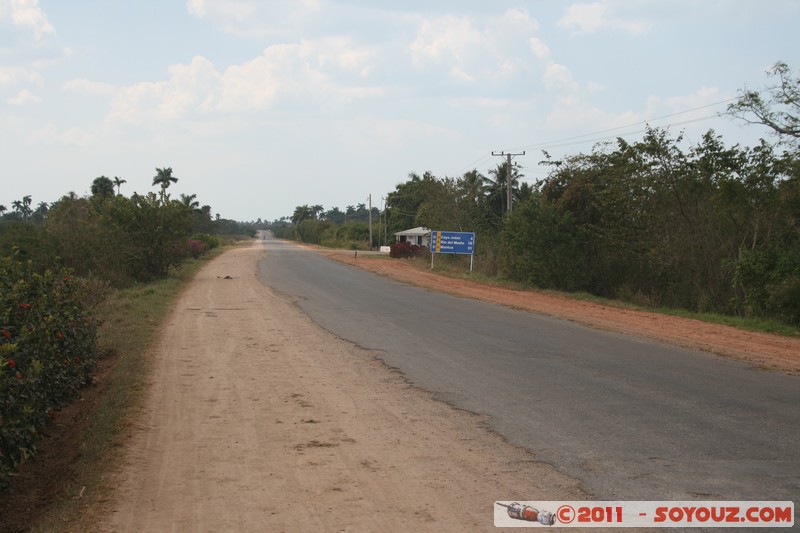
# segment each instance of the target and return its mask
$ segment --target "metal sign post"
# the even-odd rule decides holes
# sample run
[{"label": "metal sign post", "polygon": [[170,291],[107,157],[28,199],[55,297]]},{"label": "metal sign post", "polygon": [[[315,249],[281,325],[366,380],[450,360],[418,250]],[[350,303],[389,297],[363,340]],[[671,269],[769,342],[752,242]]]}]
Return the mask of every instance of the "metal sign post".
[{"label": "metal sign post", "polygon": [[475,233],[468,232],[432,231],[430,243],[431,259],[431,269],[433,269],[435,254],[443,253],[450,254],[470,255],[470,272],[473,271],[474,250],[475,242]]}]

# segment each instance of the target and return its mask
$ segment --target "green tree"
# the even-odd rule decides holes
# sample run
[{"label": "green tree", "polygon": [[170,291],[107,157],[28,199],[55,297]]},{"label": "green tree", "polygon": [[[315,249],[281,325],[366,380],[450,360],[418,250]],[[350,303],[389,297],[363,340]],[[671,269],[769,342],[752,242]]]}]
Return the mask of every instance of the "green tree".
[{"label": "green tree", "polygon": [[183,205],[193,210],[198,209],[200,205],[198,201],[196,201],[196,194],[186,195],[181,193],[180,200]]},{"label": "green tree", "polygon": [[20,200],[16,200],[11,203],[17,215],[22,218],[23,222],[27,222],[29,218],[32,213],[31,204],[32,200],[30,195],[26,195]]},{"label": "green tree", "polygon": [[[483,190],[487,203],[496,222],[500,220],[509,209],[508,202],[508,163],[504,162],[493,169],[489,171],[489,175],[495,178],[484,178]],[[512,201],[519,198],[519,181],[523,176],[518,165],[513,164],[510,171],[511,175]]]},{"label": "green tree", "polygon": [[45,219],[49,211],[49,204],[46,202],[40,202],[37,206],[36,210],[33,211],[32,215],[32,219],[37,223],[41,224]]},{"label": "green tree", "polygon": [[292,223],[297,225],[306,220],[313,219],[315,218],[312,209],[307,205],[298,206],[296,207],[292,216]]},{"label": "green tree", "polygon": [[105,176],[98,176],[93,182],[91,186],[91,192],[93,196],[108,197],[114,195],[114,182],[109,178]]},{"label": "green tree", "polygon": [[333,207],[333,208],[325,212],[323,216],[325,220],[328,220],[337,224],[345,223],[346,214],[337,207]]},{"label": "green tree", "polygon": [[319,216],[324,212],[324,208],[322,205],[316,204],[318,205],[314,205],[310,208],[312,215],[312,217],[316,219],[321,217]]},{"label": "green tree", "polygon": [[747,89],[741,90],[737,101],[728,106],[727,113],[732,116],[753,124],[760,124],[765,125],[771,129],[782,139],[787,139],[796,143],[800,141],[800,78],[794,75],[787,64],[779,61],[767,72],[770,82],[761,92]]},{"label": "green tree", "polygon": [[420,207],[438,186],[436,177],[431,172],[426,172],[421,176],[415,173],[410,173],[406,182],[397,185],[395,191],[388,193],[386,203],[388,233],[392,233],[408,229],[418,225],[417,217]]},{"label": "green tree", "polygon": [[118,177],[115,176],[113,180],[115,186],[116,186],[117,190],[117,194],[120,195],[120,191],[121,187],[122,184],[127,183],[127,181]]},{"label": "green tree", "polygon": [[167,167],[163,168],[156,168],[156,176],[154,176],[152,186],[159,186],[161,190],[161,198],[162,202],[166,202],[167,195],[166,194],[166,190],[172,183],[176,183],[179,179],[172,175],[173,171],[172,167]]},{"label": "green tree", "polygon": [[577,226],[574,216],[570,211],[560,211],[540,194],[535,193],[517,205],[507,219],[501,236],[502,250],[502,267],[509,278],[539,287],[570,291],[585,290],[589,282],[591,275],[585,250],[588,243],[588,238],[585,232]]}]

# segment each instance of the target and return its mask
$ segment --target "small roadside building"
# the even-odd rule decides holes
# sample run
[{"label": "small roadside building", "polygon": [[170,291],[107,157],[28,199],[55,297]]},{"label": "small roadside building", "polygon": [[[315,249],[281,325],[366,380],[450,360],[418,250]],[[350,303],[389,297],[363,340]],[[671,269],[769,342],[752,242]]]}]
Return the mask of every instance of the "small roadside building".
[{"label": "small roadside building", "polygon": [[423,247],[427,247],[429,246],[431,230],[423,227],[415,228],[394,233],[397,242],[408,242],[413,245],[417,245]]}]

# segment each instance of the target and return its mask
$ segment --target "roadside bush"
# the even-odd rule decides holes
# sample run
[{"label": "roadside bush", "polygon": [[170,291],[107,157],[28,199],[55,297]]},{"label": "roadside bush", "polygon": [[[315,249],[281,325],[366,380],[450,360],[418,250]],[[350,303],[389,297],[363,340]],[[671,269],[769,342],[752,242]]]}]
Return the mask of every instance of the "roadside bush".
[{"label": "roadside bush", "polygon": [[211,250],[219,246],[221,243],[219,238],[210,234],[206,233],[197,233],[191,236],[191,240],[198,241],[204,245],[204,250]]},{"label": "roadside bush", "polygon": [[31,262],[22,263],[8,257],[0,259],[0,360],[0,488],[5,487],[13,474],[25,460],[35,453],[38,434],[43,428],[52,409],[57,408],[75,397],[80,388],[91,384],[93,371],[97,363],[97,326],[89,313],[94,302],[88,284],[73,278],[70,271],[63,269],[35,272]]},{"label": "roadside bush", "polygon": [[409,258],[419,256],[422,247],[406,242],[397,242],[390,245],[390,258]]},{"label": "roadside bush", "polygon": [[206,248],[205,244],[199,241],[194,239],[187,240],[187,247],[191,256],[195,259],[199,258],[204,252]]}]

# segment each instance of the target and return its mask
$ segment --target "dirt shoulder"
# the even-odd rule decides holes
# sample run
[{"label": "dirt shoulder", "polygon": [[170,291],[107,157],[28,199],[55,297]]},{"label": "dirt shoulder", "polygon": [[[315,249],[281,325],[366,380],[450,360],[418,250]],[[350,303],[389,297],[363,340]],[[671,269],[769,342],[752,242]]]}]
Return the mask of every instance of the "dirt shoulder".
[{"label": "dirt shoulder", "polygon": [[357,259],[352,252],[323,250],[324,254],[333,259],[350,264],[424,288],[433,289],[459,296],[478,299],[516,308],[563,318],[596,328],[637,336],[729,357],[749,363],[761,369],[800,375],[800,339],[740,330],[732,327],[661,314],[609,306],[537,291],[523,291],[485,285],[468,280],[456,279],[417,269],[404,260],[383,260],[366,257],[362,253]]},{"label": "dirt shoulder", "polygon": [[72,530],[125,531],[464,531],[493,529],[493,501],[502,499],[587,500],[578,483],[484,428],[480,417],[451,408],[410,385],[370,353],[336,337],[315,325],[294,303],[263,286],[256,278],[257,262],[265,251],[258,241],[250,247],[228,251],[202,269],[178,301],[151,356],[151,384],[144,406],[128,429],[118,468],[105,478],[102,490],[84,496],[92,503],[83,522]]}]

